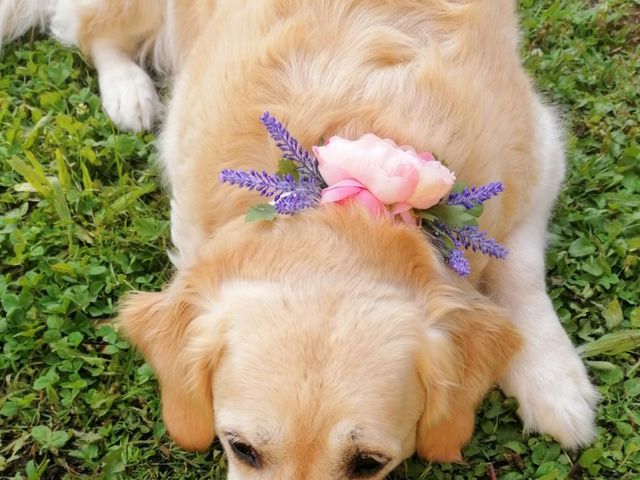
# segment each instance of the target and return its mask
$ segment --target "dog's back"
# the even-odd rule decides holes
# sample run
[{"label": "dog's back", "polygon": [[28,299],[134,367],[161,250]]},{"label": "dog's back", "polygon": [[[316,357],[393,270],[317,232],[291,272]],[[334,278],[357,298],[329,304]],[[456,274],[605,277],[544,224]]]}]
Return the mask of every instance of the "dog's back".
[{"label": "dog's back", "polygon": [[[186,236],[184,247],[178,239],[178,249],[190,253],[197,251],[197,238],[205,238],[229,218],[211,207],[224,201],[229,192],[213,183],[196,187],[193,182],[214,168],[266,167],[273,159],[262,156],[269,149],[257,118],[266,109],[285,122],[304,145],[309,146],[335,134],[354,139],[369,131],[424,151],[432,151],[448,162],[463,182],[479,184],[499,179],[509,185],[502,202],[496,201],[483,216],[483,227],[499,238],[507,234],[515,221],[527,210],[542,168],[541,159],[535,157],[537,102],[528,78],[521,69],[517,52],[517,28],[512,1],[472,2],[377,2],[319,2],[302,0],[285,2],[220,3],[216,14],[190,54],[183,78],[177,83],[163,140],[163,156],[176,203],[184,206],[173,214],[184,219],[175,236]],[[545,195],[554,198],[564,169],[560,150],[548,161],[557,163],[557,172]],[[195,224],[201,226],[199,235],[180,235],[192,231]],[[188,138],[179,132],[190,131]],[[517,211],[508,207],[517,204]]]}]

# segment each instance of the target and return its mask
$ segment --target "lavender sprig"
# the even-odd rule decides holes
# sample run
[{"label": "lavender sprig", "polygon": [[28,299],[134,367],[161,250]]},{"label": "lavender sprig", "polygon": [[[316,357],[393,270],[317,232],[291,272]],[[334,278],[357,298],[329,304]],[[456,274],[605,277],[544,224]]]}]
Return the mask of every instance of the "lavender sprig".
[{"label": "lavender sprig", "polygon": [[500,182],[494,182],[478,187],[465,188],[460,192],[455,192],[450,194],[446,204],[450,205],[461,205],[468,209],[481,205],[486,201],[504,191],[504,185]]},{"label": "lavender sprig", "polygon": [[297,191],[282,195],[274,201],[275,210],[278,214],[289,215],[293,214],[305,209],[315,206],[318,202],[316,197],[305,191]]},{"label": "lavender sprig", "polygon": [[318,183],[318,179],[322,178],[319,173],[317,167],[317,163],[308,151],[301,147],[298,142],[288,131],[285,126],[266,111],[260,119],[271,137],[275,141],[277,146],[282,152],[284,158],[292,161],[298,164],[299,172],[306,177],[313,183]]},{"label": "lavender sprig", "polygon": [[[318,171],[316,159],[300,146],[298,142],[287,130],[284,125],[266,112],[261,116],[261,121],[283,154],[283,158],[292,162],[295,166],[296,175],[282,172],[272,175],[264,171],[260,172],[254,170],[246,171],[231,170],[225,169],[220,173],[220,181],[255,191],[266,197],[273,197],[272,209],[281,214],[292,214],[318,204],[320,199],[323,185],[321,176]],[[265,216],[270,214],[267,208]]]},{"label": "lavender sprig", "polygon": [[465,256],[463,251],[457,248],[451,250],[445,258],[447,265],[451,268],[460,276],[464,277],[470,275],[470,264],[468,260]]},{"label": "lavender sprig", "polygon": [[271,175],[264,171],[260,172],[254,170],[246,171],[240,171],[224,169],[220,174],[220,181],[226,183],[246,188],[252,191],[257,191],[261,196],[269,197],[294,192],[299,187],[292,175],[276,176],[278,175]]},{"label": "lavender sprig", "polygon": [[461,247],[472,250],[495,258],[502,259],[506,258],[508,251],[506,248],[495,240],[487,237],[487,232],[481,232],[477,226],[464,226],[453,228],[444,227],[447,234],[453,241],[457,248]]},{"label": "lavender sprig", "polygon": [[315,194],[315,186],[306,179],[296,181],[292,175],[271,175],[266,172],[248,171],[222,170],[219,181],[246,188],[251,191],[255,191],[266,197],[274,197],[273,205],[277,213],[289,215],[316,205],[319,197]]}]

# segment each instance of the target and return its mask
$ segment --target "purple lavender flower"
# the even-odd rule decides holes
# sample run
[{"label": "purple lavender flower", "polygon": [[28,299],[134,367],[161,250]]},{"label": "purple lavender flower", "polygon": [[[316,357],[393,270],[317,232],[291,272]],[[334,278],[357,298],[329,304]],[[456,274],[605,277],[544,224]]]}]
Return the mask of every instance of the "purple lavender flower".
[{"label": "purple lavender flower", "polygon": [[464,227],[446,228],[447,234],[453,241],[456,247],[461,247],[472,250],[495,258],[502,259],[506,258],[508,251],[506,248],[495,240],[487,237],[487,232],[480,232],[477,226],[462,226]]},{"label": "purple lavender flower", "polygon": [[265,112],[260,119],[270,135],[278,147],[282,152],[284,158],[292,161],[298,164],[299,172],[308,178],[310,182],[317,183],[321,177],[317,168],[317,163],[310,153],[300,146],[298,142],[282,124],[267,112]]},{"label": "purple lavender flower", "polygon": [[274,207],[279,214],[293,214],[317,204],[319,199],[315,189],[315,185],[310,183],[307,179],[295,180],[292,175],[281,176],[268,174],[267,172],[226,170],[222,170],[219,181],[246,188],[251,191],[255,191],[266,197],[274,197]]},{"label": "purple lavender flower", "polygon": [[244,171],[228,170],[226,169],[221,171],[220,177],[220,181],[226,183],[246,188],[252,191],[257,191],[263,196],[270,197],[287,193],[294,192],[298,187],[292,175],[279,176],[275,175],[271,175],[264,171],[260,172],[254,170]]},{"label": "purple lavender flower", "polygon": [[481,205],[486,201],[504,191],[504,185],[500,182],[494,182],[478,187],[465,188],[460,192],[455,192],[450,194],[446,204],[453,205],[461,205],[468,209]]},{"label": "purple lavender flower", "polygon": [[470,263],[466,258],[463,251],[457,248],[451,250],[445,259],[447,265],[451,268],[460,276],[464,277],[470,275]]},{"label": "purple lavender flower", "polygon": [[286,129],[282,123],[278,121],[267,112],[262,115],[261,120],[268,132],[282,152],[284,158],[295,163],[299,174],[299,180],[290,174],[282,175],[272,175],[264,171],[260,172],[253,170],[248,171],[222,170],[219,181],[256,191],[266,197],[273,197],[273,206],[279,214],[292,214],[315,205],[319,202],[322,189],[322,178],[318,172],[316,160],[305,150],[300,146],[298,142]]},{"label": "purple lavender flower", "polygon": [[274,206],[278,214],[289,215],[296,213],[300,211],[316,205],[318,200],[315,196],[311,195],[304,191],[297,191],[279,196],[274,202]]}]

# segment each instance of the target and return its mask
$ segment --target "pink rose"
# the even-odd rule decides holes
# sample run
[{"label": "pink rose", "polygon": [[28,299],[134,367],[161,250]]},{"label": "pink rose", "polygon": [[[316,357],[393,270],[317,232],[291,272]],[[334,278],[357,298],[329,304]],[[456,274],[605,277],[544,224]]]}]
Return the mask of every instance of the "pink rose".
[{"label": "pink rose", "polygon": [[426,209],[436,204],[449,193],[455,181],[455,175],[428,153],[417,153],[410,147],[398,147],[392,140],[380,138],[372,134],[367,134],[354,142],[334,135],[326,145],[312,147],[318,161],[319,171],[329,187],[323,192],[322,203],[339,202],[349,199],[363,203],[370,212],[379,215],[400,215],[405,222],[410,218],[409,209]]}]

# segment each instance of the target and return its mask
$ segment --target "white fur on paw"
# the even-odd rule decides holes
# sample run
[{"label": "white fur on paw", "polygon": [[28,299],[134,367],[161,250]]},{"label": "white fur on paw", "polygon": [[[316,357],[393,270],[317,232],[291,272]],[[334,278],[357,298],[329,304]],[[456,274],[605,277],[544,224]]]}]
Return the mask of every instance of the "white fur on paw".
[{"label": "white fur on paw", "polygon": [[121,129],[135,132],[150,129],[153,123],[156,112],[159,106],[159,100],[153,82],[143,69],[132,62],[109,70],[100,72],[99,81],[101,96],[104,109],[113,122]]},{"label": "white fur on paw", "polygon": [[519,403],[518,413],[523,421],[526,430],[550,434],[566,448],[573,449],[589,444],[595,435],[595,408],[600,396],[590,382],[583,363],[571,345],[567,343],[552,347],[548,345],[543,349],[527,348],[515,358],[507,374],[501,383],[503,390],[509,395],[516,397]]}]

